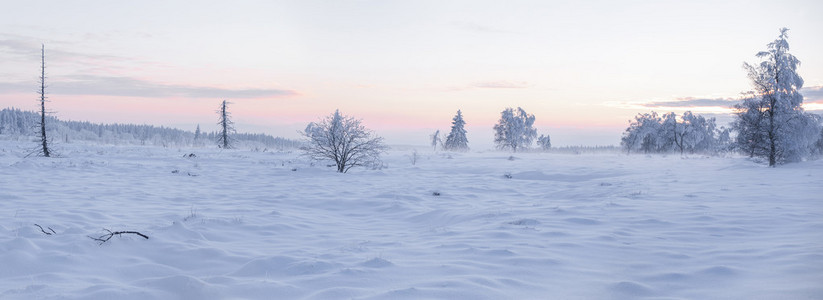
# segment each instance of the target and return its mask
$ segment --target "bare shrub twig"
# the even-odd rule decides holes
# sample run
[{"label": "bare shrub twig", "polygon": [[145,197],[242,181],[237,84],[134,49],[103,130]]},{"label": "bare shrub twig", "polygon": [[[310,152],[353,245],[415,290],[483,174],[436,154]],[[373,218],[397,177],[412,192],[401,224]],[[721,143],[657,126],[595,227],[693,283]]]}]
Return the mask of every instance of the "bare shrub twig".
[{"label": "bare shrub twig", "polygon": [[135,234],[146,239],[150,239],[149,238],[148,236],[136,231],[117,231],[113,232],[105,228],[103,229],[109,233],[100,236],[96,238],[91,236],[87,236],[93,240],[98,241],[101,245],[109,240],[115,235],[131,234]]}]

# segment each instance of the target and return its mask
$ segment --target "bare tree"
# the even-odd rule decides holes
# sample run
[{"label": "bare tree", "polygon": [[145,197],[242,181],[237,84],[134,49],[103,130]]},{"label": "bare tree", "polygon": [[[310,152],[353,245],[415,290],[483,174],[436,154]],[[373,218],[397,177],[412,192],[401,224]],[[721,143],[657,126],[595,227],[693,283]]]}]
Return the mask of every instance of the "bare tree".
[{"label": "bare tree", "polygon": [[229,103],[224,99],[218,110],[219,118],[218,125],[220,125],[220,130],[217,141],[219,147],[224,149],[228,149],[232,148],[230,134],[235,132],[234,123],[230,119],[230,114],[227,109]]},{"label": "bare tree", "polygon": [[45,89],[46,85],[45,84],[46,75],[45,77],[45,58],[44,45],[41,45],[41,65],[40,88],[39,92],[40,96],[40,113],[39,134],[41,145],[40,154],[46,157],[50,157],[51,155],[48,146],[48,141],[46,133],[46,126],[45,122],[46,118],[45,101],[46,103]]},{"label": "bare tree", "polygon": [[338,172],[345,173],[352,167],[374,165],[379,162],[380,154],[389,148],[383,144],[383,138],[377,136],[361,124],[361,120],[342,115],[337,109],[334,113],[316,122],[310,123],[302,134],[308,139],[308,145],[304,149],[306,155],[312,159],[323,160],[327,159],[335,162]]}]

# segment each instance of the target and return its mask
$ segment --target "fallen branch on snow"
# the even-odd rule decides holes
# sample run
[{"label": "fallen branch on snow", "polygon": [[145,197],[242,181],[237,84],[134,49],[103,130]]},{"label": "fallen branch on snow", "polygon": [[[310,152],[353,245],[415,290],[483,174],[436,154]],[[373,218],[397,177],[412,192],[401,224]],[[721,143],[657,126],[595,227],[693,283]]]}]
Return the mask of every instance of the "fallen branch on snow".
[{"label": "fallen branch on snow", "polygon": [[35,223],[34,225],[38,227],[44,234],[49,235],[56,234],[56,233],[52,228],[48,227],[47,228],[52,232],[47,232],[43,227],[38,224]]},{"label": "fallen branch on snow", "polygon": [[103,229],[108,232],[108,233],[96,238],[91,236],[87,236],[90,238],[94,240],[99,242],[101,245],[106,242],[110,239],[115,235],[131,234],[135,234],[140,236],[146,239],[149,239],[149,237],[139,232],[135,231],[119,231],[113,232],[107,229]]}]

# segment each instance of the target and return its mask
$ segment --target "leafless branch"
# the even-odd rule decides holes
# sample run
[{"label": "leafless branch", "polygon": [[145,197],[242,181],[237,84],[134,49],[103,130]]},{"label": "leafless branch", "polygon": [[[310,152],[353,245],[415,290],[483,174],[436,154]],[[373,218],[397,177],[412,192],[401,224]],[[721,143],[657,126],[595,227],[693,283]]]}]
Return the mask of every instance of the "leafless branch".
[{"label": "leafless branch", "polygon": [[149,239],[149,237],[139,232],[135,231],[117,231],[113,232],[109,230],[104,228],[104,230],[108,233],[95,238],[96,237],[88,236],[88,237],[93,240],[98,241],[100,245],[101,245],[109,240],[115,235],[131,234],[135,234],[146,239]]},{"label": "leafless branch", "polygon": [[38,227],[44,234],[49,235],[56,234],[56,233],[52,228],[48,227],[47,227],[51,232],[46,231],[43,227],[38,224],[35,223],[34,225]]},{"label": "leafless branch", "polygon": [[341,115],[338,110],[335,113],[322,119],[317,123],[310,123],[302,134],[308,139],[308,146],[304,148],[305,155],[315,160],[334,160],[338,172],[345,173],[351,168],[357,166],[366,166],[375,164],[379,159],[380,154],[389,148],[383,144],[383,139],[364,127],[359,120],[352,117]]}]

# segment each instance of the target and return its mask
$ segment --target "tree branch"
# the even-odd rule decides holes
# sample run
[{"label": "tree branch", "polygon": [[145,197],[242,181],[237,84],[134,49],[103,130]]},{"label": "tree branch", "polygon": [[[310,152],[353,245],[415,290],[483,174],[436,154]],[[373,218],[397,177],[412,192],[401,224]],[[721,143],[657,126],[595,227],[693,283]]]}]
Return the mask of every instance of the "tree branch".
[{"label": "tree branch", "polygon": [[34,225],[38,227],[44,234],[49,235],[56,234],[56,233],[52,228],[48,227],[47,228],[52,232],[47,232],[43,227],[35,223]]},{"label": "tree branch", "polygon": [[109,240],[115,235],[131,234],[135,234],[146,239],[149,239],[149,237],[139,232],[135,231],[119,231],[113,232],[105,228],[103,229],[109,233],[100,236],[96,238],[91,236],[87,236],[91,239],[99,242],[100,246],[101,245]]}]

